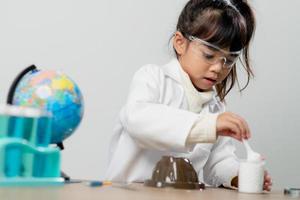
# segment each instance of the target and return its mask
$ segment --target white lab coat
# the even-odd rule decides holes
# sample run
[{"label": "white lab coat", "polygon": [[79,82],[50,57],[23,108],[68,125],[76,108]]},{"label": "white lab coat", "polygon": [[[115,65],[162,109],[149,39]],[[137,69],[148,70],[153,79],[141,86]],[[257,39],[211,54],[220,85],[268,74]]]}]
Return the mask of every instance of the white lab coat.
[{"label": "white lab coat", "polygon": [[161,67],[154,65],[146,65],[136,72],[132,81],[127,102],[120,112],[119,116],[110,147],[109,156],[109,164],[106,177],[109,180],[121,182],[142,181],[151,178],[153,169],[162,156],[166,155],[170,155],[178,157],[185,157],[190,159],[201,181],[204,181],[208,184],[218,186],[222,184],[229,185],[232,178],[237,175],[239,165],[237,158],[234,153],[235,149],[232,143],[232,139],[228,137],[219,137],[214,144],[203,143],[190,146],[186,145],[186,140],[195,122],[199,116],[207,112],[214,113],[224,112],[224,105],[215,97],[205,105],[200,113],[195,113],[188,111],[188,102],[181,84],[180,65],[177,59],[173,59],[171,62]]}]

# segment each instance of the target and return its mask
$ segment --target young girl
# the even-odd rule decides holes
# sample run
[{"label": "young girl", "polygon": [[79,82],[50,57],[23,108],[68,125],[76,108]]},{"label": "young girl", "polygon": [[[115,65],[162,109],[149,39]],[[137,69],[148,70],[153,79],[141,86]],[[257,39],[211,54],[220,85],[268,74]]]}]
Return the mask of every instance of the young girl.
[{"label": "young girl", "polygon": [[[232,143],[232,137],[238,140],[247,139],[251,136],[246,120],[234,113],[225,112],[224,103],[225,97],[237,81],[236,62],[242,60],[249,79],[252,73],[249,63],[249,44],[255,28],[255,20],[251,9],[245,0],[189,0],[179,18],[176,31],[173,37],[173,46],[177,57],[164,66],[160,67],[156,65],[146,65],[136,72],[132,81],[127,102],[120,113],[118,122],[114,132],[110,152],[110,160],[107,175],[108,180],[123,182],[142,181],[151,178],[153,168],[163,155],[171,155],[177,157],[184,157],[190,159],[201,180],[202,172],[205,183],[215,186],[237,186],[237,178],[239,163],[234,153],[235,149]],[[271,190],[271,179],[266,172],[264,190]]]}]

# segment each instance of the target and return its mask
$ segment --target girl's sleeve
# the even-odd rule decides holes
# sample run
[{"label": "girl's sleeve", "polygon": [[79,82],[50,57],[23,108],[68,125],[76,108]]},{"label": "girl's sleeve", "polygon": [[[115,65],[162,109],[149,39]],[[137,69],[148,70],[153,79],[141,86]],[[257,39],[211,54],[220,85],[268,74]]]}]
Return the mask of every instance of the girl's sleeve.
[{"label": "girl's sleeve", "polygon": [[211,153],[207,162],[204,167],[203,172],[204,181],[209,184],[215,186],[225,185],[226,186],[230,186],[232,178],[238,175],[239,164],[238,159],[234,152],[236,148],[235,147],[233,143],[232,138],[228,137],[224,137],[220,136],[217,141],[214,145],[211,151]]},{"label": "girl's sleeve", "polygon": [[[167,95],[167,93],[171,91],[166,91],[161,95],[161,87],[164,87],[166,83],[161,81],[166,81],[163,74],[162,69],[156,66],[145,66],[135,73],[131,86],[126,106],[121,113],[120,119],[123,126],[127,133],[134,139],[136,143],[144,148],[164,151],[166,150],[170,151],[185,152],[190,151],[194,145],[187,145],[186,142],[187,138],[199,115],[188,111],[160,103],[162,95]],[[178,91],[177,87],[173,92]],[[182,98],[182,96],[178,96],[178,98]]]},{"label": "girl's sleeve", "polygon": [[187,139],[187,143],[189,144],[204,143],[211,143],[215,142],[217,137],[216,130],[216,123],[219,113],[209,113],[207,112],[206,114],[202,114],[197,120],[192,128],[190,133]]}]

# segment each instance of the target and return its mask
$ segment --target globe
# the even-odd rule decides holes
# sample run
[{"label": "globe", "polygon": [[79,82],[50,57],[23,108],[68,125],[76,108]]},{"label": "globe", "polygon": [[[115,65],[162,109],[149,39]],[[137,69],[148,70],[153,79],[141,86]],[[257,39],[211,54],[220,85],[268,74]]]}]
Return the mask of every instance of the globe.
[{"label": "globe", "polygon": [[13,104],[15,105],[31,107],[42,109],[51,113],[52,113],[52,128],[51,143],[59,143],[71,135],[79,125],[83,116],[84,105],[83,102],[83,98],[79,88],[76,83],[65,74],[59,71],[51,70],[35,70],[28,73],[21,79],[16,88],[13,97]]}]

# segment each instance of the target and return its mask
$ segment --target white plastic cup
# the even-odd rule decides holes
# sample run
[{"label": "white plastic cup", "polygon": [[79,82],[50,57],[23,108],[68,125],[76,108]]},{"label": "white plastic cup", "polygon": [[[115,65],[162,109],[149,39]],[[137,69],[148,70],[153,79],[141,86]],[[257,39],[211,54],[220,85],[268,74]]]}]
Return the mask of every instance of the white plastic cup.
[{"label": "white plastic cup", "polygon": [[265,166],[265,161],[251,161],[243,160],[241,161],[240,162],[240,166],[238,178],[238,190],[239,192],[248,193],[262,193],[263,191],[264,176]]}]

